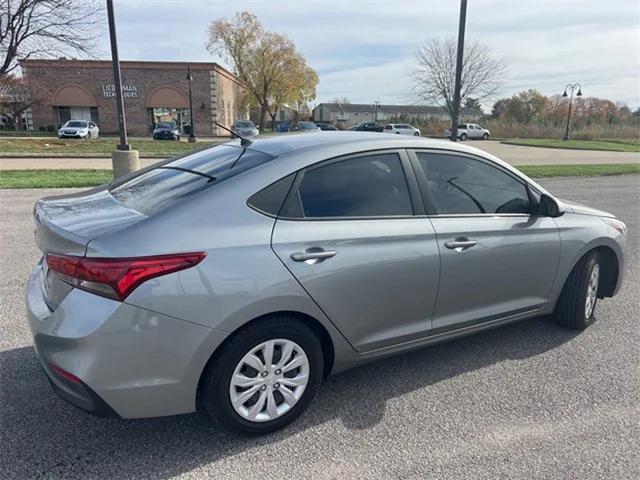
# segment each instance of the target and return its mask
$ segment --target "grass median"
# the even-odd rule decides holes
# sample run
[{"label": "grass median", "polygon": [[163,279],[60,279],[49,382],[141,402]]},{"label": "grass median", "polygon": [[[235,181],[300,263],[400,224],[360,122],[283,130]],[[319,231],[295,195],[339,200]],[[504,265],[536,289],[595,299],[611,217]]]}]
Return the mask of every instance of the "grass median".
[{"label": "grass median", "polygon": [[613,140],[571,140],[565,141],[558,139],[505,139],[500,142],[503,144],[538,147],[566,149],[587,150],[611,151],[618,152],[640,152],[640,140],[635,139]]},{"label": "grass median", "polygon": [[[112,179],[112,170],[95,170],[79,169],[77,170],[0,170],[0,188],[4,189],[13,188],[79,188],[96,186],[108,182]],[[590,164],[586,165],[540,165],[522,166],[516,167],[527,175],[534,178],[619,175],[626,174],[640,174],[640,164]]]},{"label": "grass median", "polygon": [[[0,157],[105,157],[109,158],[119,142],[118,138],[103,138],[82,140],[78,139],[36,138],[5,138],[0,138]],[[130,139],[131,148],[138,150],[141,157],[165,157],[190,151],[215,142],[209,141],[203,141],[195,144],[182,141],[155,141],[151,139]]]}]

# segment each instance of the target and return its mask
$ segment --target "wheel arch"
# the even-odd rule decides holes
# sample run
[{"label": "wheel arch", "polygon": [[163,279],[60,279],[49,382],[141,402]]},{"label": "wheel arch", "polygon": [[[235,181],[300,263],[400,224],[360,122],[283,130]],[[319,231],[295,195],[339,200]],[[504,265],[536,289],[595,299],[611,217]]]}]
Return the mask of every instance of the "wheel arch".
[{"label": "wheel arch", "polygon": [[562,278],[555,300],[556,302],[571,274],[582,259],[596,250],[600,256],[600,263],[603,270],[601,276],[601,282],[598,291],[598,298],[611,297],[616,293],[620,277],[620,266],[621,260],[619,255],[613,247],[604,243],[591,243],[574,258]]},{"label": "wheel arch", "polygon": [[199,398],[200,385],[207,369],[211,368],[222,348],[238,335],[242,334],[242,330],[249,326],[275,316],[289,316],[294,318],[304,324],[313,331],[320,341],[323,355],[323,377],[327,377],[332,370],[335,360],[335,347],[331,336],[326,328],[320,321],[308,314],[299,311],[289,310],[281,310],[260,315],[244,323],[228,335],[213,351],[199,373],[198,386],[195,398]]},{"label": "wheel arch", "polygon": [[600,265],[602,270],[601,279],[598,289],[598,298],[612,297],[617,290],[617,286],[619,279],[620,267],[619,260],[614,250],[607,246],[599,246],[589,251],[597,251],[600,256]]}]

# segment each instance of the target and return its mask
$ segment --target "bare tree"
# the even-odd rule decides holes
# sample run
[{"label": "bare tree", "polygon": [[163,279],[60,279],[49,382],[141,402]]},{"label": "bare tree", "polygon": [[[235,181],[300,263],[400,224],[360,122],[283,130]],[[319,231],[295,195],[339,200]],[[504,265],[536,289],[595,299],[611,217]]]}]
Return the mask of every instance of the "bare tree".
[{"label": "bare tree", "polygon": [[0,113],[8,118],[11,126],[16,129],[21,129],[21,115],[31,107],[37,104],[40,96],[35,91],[39,88],[32,84],[25,77],[17,77],[13,75],[0,75]]},{"label": "bare tree", "polygon": [[89,56],[95,48],[94,40],[101,33],[99,26],[102,21],[103,5],[97,0],[0,0],[0,75],[5,75],[17,68],[19,59],[72,55],[82,57]]},{"label": "bare tree", "polygon": [[[415,95],[419,100],[434,103],[446,108],[451,117],[453,113],[453,104],[455,81],[457,41],[453,38],[442,39],[430,38],[418,50],[415,56],[416,64],[411,71],[411,75],[415,83]],[[477,42],[465,43],[464,52],[460,98],[460,103],[464,105],[467,98],[472,98],[479,102],[490,97],[496,93],[503,84],[508,70],[504,61],[492,55],[488,47]]]}]

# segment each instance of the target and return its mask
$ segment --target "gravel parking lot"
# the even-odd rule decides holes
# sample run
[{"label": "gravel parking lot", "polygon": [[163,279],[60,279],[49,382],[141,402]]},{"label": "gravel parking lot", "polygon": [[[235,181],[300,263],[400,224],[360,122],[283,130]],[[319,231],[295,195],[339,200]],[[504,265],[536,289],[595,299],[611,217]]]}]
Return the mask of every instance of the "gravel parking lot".
[{"label": "gravel parking lot", "polygon": [[47,478],[261,478],[466,478],[640,479],[640,329],[640,176],[599,178],[554,179],[542,182],[557,195],[613,212],[628,224],[630,263],[624,288],[617,297],[600,302],[597,309],[598,322],[582,334],[561,329],[543,317],[364,366],[329,379],[308,414],[290,428],[271,436],[254,439],[237,438],[212,426],[199,414],[148,420],[110,420],[95,418],[59,400],[48,385],[33,353],[23,305],[26,276],[40,255],[33,242],[32,206],[37,198],[55,192],[43,190],[0,190],[1,251],[0,256],[0,478],[6,479]]}]

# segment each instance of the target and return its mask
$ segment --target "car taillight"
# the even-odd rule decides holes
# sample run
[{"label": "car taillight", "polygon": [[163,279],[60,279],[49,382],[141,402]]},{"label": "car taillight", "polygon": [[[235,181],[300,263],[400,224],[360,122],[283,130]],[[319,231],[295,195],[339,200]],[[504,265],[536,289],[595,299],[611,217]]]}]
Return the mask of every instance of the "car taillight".
[{"label": "car taillight", "polygon": [[144,257],[126,258],[91,258],[52,254],[46,254],[46,260],[49,270],[53,271],[63,280],[81,289],[100,295],[122,301],[138,286],[149,279],[189,268],[198,264],[207,254],[203,252],[196,252]]}]

